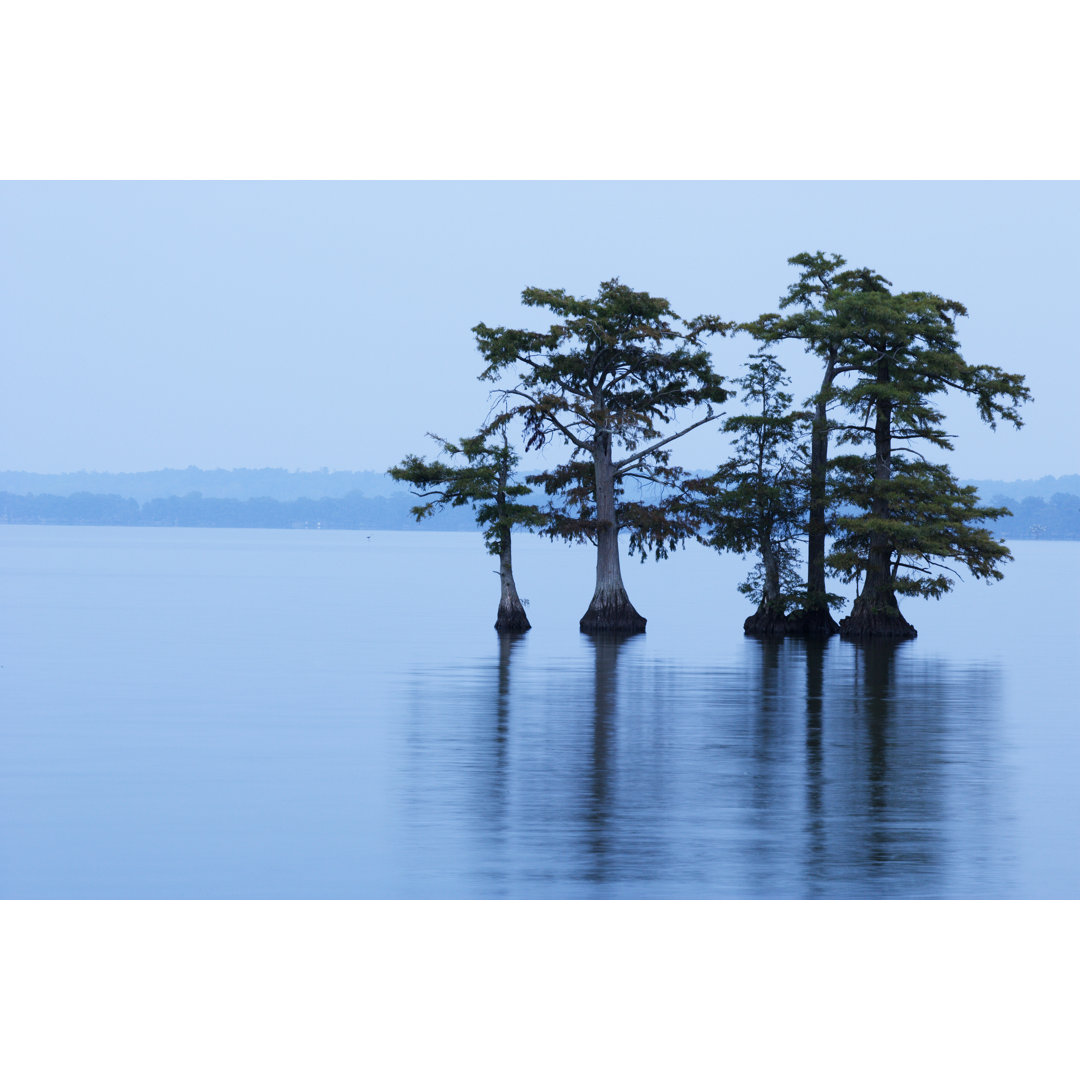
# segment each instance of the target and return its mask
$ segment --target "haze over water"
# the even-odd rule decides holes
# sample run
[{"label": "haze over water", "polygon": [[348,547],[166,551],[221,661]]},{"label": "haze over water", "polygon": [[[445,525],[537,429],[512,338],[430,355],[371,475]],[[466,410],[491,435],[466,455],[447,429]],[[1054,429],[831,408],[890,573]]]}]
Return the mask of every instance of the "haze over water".
[{"label": "haze over water", "polygon": [[903,604],[920,637],[901,646],[752,640],[740,633],[748,607],[734,589],[747,566],[694,547],[659,565],[623,562],[630,597],[650,622],[646,635],[621,641],[585,638],[576,627],[592,589],[591,549],[557,547],[531,536],[515,538],[517,578],[535,629],[521,639],[500,640],[492,628],[499,589],[480,539],[472,534],[105,528],[7,526],[0,536],[0,896],[21,898],[524,897],[1079,897],[1080,886],[1080,742],[1073,689],[1079,544],[1020,542],[1002,584],[965,582],[941,602]]}]

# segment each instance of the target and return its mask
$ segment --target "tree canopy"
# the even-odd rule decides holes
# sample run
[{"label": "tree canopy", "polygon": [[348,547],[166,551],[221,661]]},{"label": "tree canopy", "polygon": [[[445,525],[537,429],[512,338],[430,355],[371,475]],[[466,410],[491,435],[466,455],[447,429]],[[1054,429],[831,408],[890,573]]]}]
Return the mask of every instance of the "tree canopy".
[{"label": "tree canopy", "polygon": [[[498,384],[508,413],[523,420],[527,448],[540,448],[554,442],[569,448],[567,460],[529,479],[543,486],[550,500],[545,531],[554,537],[597,544],[597,578],[593,599],[580,624],[583,631],[639,632],[646,620],[635,611],[622,584],[617,540],[621,529],[628,533],[632,550],[661,556],[695,532],[696,522],[677,488],[685,473],[670,463],[671,443],[716,418],[715,407],[729,396],[701,340],[707,335],[728,333],[735,325],[710,315],[682,321],[665,299],[634,290],[614,279],[602,283],[595,298],[577,298],[560,289],[525,288],[521,299],[526,306],[546,308],[558,319],[545,332],[478,325],[473,328],[485,365],[480,378]],[[627,499],[625,482],[632,479],[652,488],[655,498]],[[702,406],[705,415],[687,421],[686,411]]]},{"label": "tree canopy", "polygon": [[[596,547],[596,587],[579,627],[586,632],[639,633],[647,624],[627,596],[620,568],[620,536],[633,554],[663,558],[690,538],[757,559],[742,589],[759,607],[743,626],[747,632],[902,637],[916,633],[899,612],[896,595],[941,596],[951,588],[961,566],[978,578],[995,580],[1010,552],[986,527],[1008,511],[980,504],[974,488],[961,486],[945,466],[925,455],[952,449],[940,400],[949,391],[968,397],[985,423],[1021,425],[1020,408],[1030,396],[1021,375],[963,359],[955,329],[964,305],[927,291],[894,291],[890,281],[869,267],[849,269],[842,255],[802,252],[788,260],[799,272],[774,312],[737,325],[710,314],[683,320],[664,298],[633,289],[616,279],[602,282],[595,297],[577,297],[562,289],[526,288],[521,301],[552,316],[546,329],[473,326],[483,365],[478,378],[493,385],[495,421],[457,444],[438,439],[442,454],[465,464],[408,457],[390,474],[421,486],[428,501],[412,508],[419,520],[443,506],[473,505],[491,551],[500,556],[505,600],[520,609],[510,569],[510,531],[521,524],[553,537]],[[732,456],[710,475],[692,474],[671,459],[674,446],[693,430],[718,421],[732,390],[713,366],[706,338],[748,331],[761,345],[734,383],[748,409],[725,419],[721,431],[733,439]],[[821,364],[821,385],[801,409],[793,409],[787,374],[768,346],[795,340]],[[523,482],[510,478],[518,459],[506,431],[519,422],[524,451],[561,454]],[[826,586],[828,572],[858,586],[851,614],[838,625],[829,610],[842,600]],[[806,539],[806,584],[797,582],[798,547]],[[537,488],[548,498],[543,508],[520,501]]]},{"label": "tree canopy", "polygon": [[[838,522],[840,545],[831,565],[864,581],[850,614],[839,626],[846,636],[914,636],[915,632],[899,612],[896,591],[941,595],[948,579],[929,572],[945,558],[961,562],[977,577],[998,577],[995,565],[1010,554],[976,523],[996,518],[1006,511],[979,505],[973,489],[960,487],[945,467],[932,464],[914,444],[946,450],[953,448],[937,399],[950,389],[971,396],[982,419],[993,427],[1000,419],[1021,427],[1019,408],[1030,396],[1022,377],[987,364],[969,365],[960,352],[955,320],[967,314],[963,304],[923,291],[892,293],[887,280],[877,277],[873,288],[840,297],[836,308],[853,331],[843,359],[855,380],[832,388],[831,395],[846,415],[834,424],[842,444],[873,447],[865,456],[846,455],[834,463],[840,477],[837,494],[864,510],[860,517],[843,516]],[[900,571],[930,574],[920,583]]]},{"label": "tree canopy", "polygon": [[[968,561],[973,573],[992,577],[990,564],[1008,556],[976,523],[999,516],[995,508],[979,507],[943,466],[932,466],[916,445],[951,450],[953,440],[944,428],[938,397],[951,389],[972,397],[981,418],[992,426],[1002,419],[1020,427],[1019,407],[1029,396],[1022,377],[987,364],[969,364],[960,353],[955,321],[967,313],[962,304],[925,291],[892,292],[892,283],[871,268],[848,269],[841,255],[802,252],[788,261],[801,272],[779,304],[784,314],[766,314],[743,326],[763,343],[797,340],[822,363],[822,386],[807,404],[813,408],[809,485],[807,596],[804,614],[791,622],[805,632],[843,631],[849,635],[911,636],[915,632],[899,613],[894,593],[899,589],[901,563],[911,569],[919,542],[932,557]],[[850,616],[837,626],[827,614],[826,571],[830,569],[864,584]],[[865,461],[850,452],[830,463],[828,446],[832,435],[849,448],[871,443],[873,449]],[[847,511],[830,527],[829,505],[844,499]],[[937,486],[932,507],[926,482],[931,473]],[[826,560],[826,537],[834,533],[834,550]],[[939,575],[931,575],[934,591],[944,591]],[[829,493],[830,468],[837,483]],[[922,521],[921,541],[913,522]],[[940,524],[951,521],[951,534]],[[920,561],[920,575],[929,571]]]},{"label": "tree canopy", "polygon": [[[985,524],[1008,514],[1008,509],[980,504],[975,486],[961,486],[946,466],[894,456],[887,482],[875,479],[873,458],[849,454],[833,460],[836,496],[849,506],[851,512],[838,514],[833,524],[833,544],[827,562],[844,582],[858,581],[869,566],[871,537],[882,537],[889,550],[889,581],[896,594],[940,598],[961,579],[953,564],[962,563],[974,577],[999,581],[1003,576],[997,565],[1012,558],[1008,548],[997,540]],[[875,496],[888,507],[884,514],[873,513]]]},{"label": "tree canopy", "polygon": [[880,288],[884,279],[868,268],[845,270],[846,261],[840,254],[800,252],[787,262],[801,271],[779,303],[780,310],[787,314],[767,313],[741,327],[766,345],[788,340],[801,341],[806,352],[820,361],[822,373],[819,391],[805,404],[813,410],[808,469],[807,552],[806,589],[801,613],[788,619],[788,631],[810,634],[831,634],[839,629],[829,610],[835,600],[826,587],[826,549],[829,497],[827,492],[830,430],[829,414],[834,381],[851,370],[850,351],[858,346],[858,326],[852,323],[844,302],[847,298]]},{"label": "tree canopy", "polygon": [[759,351],[744,364],[746,373],[734,382],[742,390],[741,401],[754,411],[727,417],[720,430],[734,437],[732,457],[710,476],[689,482],[685,487],[702,495],[704,528],[699,539],[719,549],[756,556],[755,565],[739,589],[759,606],[743,627],[750,633],[784,633],[787,629],[786,611],[795,603],[805,603],[805,589],[799,581],[796,542],[805,535],[808,498],[808,452],[804,441],[811,413],[791,410],[792,396],[783,388],[791,383],[774,354]]}]

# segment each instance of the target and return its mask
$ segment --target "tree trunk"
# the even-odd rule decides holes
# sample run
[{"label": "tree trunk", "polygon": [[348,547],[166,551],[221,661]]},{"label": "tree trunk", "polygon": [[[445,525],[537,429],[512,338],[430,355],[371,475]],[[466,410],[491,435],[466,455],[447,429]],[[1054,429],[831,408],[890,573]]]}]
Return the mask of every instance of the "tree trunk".
[{"label": "tree trunk", "polygon": [[917,637],[917,631],[901,614],[892,589],[876,592],[876,600],[864,600],[866,591],[856,600],[850,615],[840,621],[840,635],[846,639],[884,638],[907,639]]},{"label": "tree trunk", "polygon": [[601,433],[597,435],[593,453],[594,462],[597,536],[597,558],[595,591],[589,607],[579,624],[581,631],[587,633],[613,633],[626,634],[639,633],[645,631],[646,619],[635,610],[630,602],[621,578],[615,505],[615,482],[610,433]]},{"label": "tree trunk", "polygon": [[764,570],[763,595],[758,610],[744,621],[744,634],[756,636],[766,636],[783,635],[787,633],[787,618],[784,613],[784,605],[780,595],[780,567],[776,554],[770,543],[766,542],[761,545],[759,552]]},{"label": "tree trunk", "polygon": [[827,496],[826,485],[829,434],[825,395],[833,380],[833,361],[829,359],[815,411],[811,432],[810,488],[809,496],[807,570],[807,596],[805,609],[788,616],[788,633],[812,636],[834,634],[840,628],[830,612],[827,598],[825,557]]},{"label": "tree trunk", "polygon": [[[893,552],[890,539],[878,528],[869,533],[869,549],[864,587],[853,604],[851,614],[840,622],[840,633],[846,638],[914,638],[917,632],[901,615],[893,587],[891,560]],[[888,398],[879,397],[876,405],[875,436],[875,472],[870,503],[870,517],[880,521],[888,520],[890,509],[887,486],[891,478],[891,425],[892,403]],[[885,386],[890,380],[887,357],[883,357],[878,361],[877,383]]]},{"label": "tree trunk", "polygon": [[754,614],[748,617],[744,622],[744,634],[758,637],[785,636],[788,632],[788,617],[781,611],[773,607],[769,607],[763,603]]},{"label": "tree trunk", "polygon": [[525,614],[524,607],[518,595],[513,576],[511,554],[511,531],[509,526],[502,526],[499,531],[500,539],[500,570],[501,596],[495,628],[500,634],[511,634],[522,633],[530,629],[530,624]]},{"label": "tree trunk", "polygon": [[851,614],[840,621],[840,634],[847,639],[882,638],[907,639],[917,637],[917,631],[901,614],[893,587],[890,560],[890,550],[879,534],[871,534],[871,544],[864,587],[853,604]]}]

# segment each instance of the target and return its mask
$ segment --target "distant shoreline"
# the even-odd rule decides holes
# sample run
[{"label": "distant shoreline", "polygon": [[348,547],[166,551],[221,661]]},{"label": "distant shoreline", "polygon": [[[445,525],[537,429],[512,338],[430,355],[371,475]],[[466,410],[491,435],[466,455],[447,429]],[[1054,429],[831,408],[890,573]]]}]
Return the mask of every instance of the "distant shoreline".
[{"label": "distant shoreline", "polygon": [[[339,499],[357,495],[367,498],[409,499],[406,488],[381,471],[316,470],[294,471],[282,468],[203,469],[191,467],[140,472],[72,472],[52,474],[0,469],[0,494],[69,496],[79,494],[112,495],[144,501],[197,494],[205,498],[249,499],[270,498],[280,501]],[[1010,481],[964,479],[960,482],[976,486],[983,501],[994,504],[1004,500],[1020,501],[1029,497],[1047,499],[1057,494],[1080,495],[1080,474],[1056,476],[1046,475],[1039,479]]]},{"label": "distant shoreline", "polygon": [[[477,531],[473,512],[466,507],[448,508],[419,524],[409,511],[417,499],[409,494],[370,497],[354,491],[340,498],[279,500],[265,496],[245,499],[208,497],[198,493],[144,500],[113,494],[76,493],[69,495],[43,494],[19,494],[0,491],[0,524],[21,525],[294,529],[311,530]],[[1080,540],[1080,495],[1058,492],[1047,499],[1032,497],[1018,500],[983,498],[990,505],[1006,506],[1013,514],[991,524],[992,533],[1007,540]]]},{"label": "distant shoreline", "polygon": [[143,501],[116,495],[81,493],[70,495],[19,495],[0,491],[0,524],[63,525],[93,525],[135,527],[263,528],[282,529],[361,529],[473,531],[477,525],[469,508],[450,508],[419,524],[409,511],[417,499],[405,493],[394,497],[365,497],[356,493],[340,498],[277,500],[266,497],[247,499],[205,497],[198,493]]}]

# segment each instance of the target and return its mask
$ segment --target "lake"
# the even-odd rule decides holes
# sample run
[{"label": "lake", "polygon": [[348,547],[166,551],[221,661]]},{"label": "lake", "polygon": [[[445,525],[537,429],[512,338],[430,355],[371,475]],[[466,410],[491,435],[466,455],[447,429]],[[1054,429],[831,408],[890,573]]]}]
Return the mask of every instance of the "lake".
[{"label": "lake", "polygon": [[515,537],[515,569],[534,629],[522,638],[501,641],[492,628],[498,599],[496,566],[475,534],[5,526],[0,529],[0,895],[9,898],[1080,898],[1080,727],[1076,702],[1080,543],[1014,542],[1005,581],[991,586],[967,580],[943,600],[902,604],[920,637],[898,645],[752,640],[740,632],[749,607],[735,588],[748,566],[737,557],[691,548],[660,564],[623,561],[630,598],[649,621],[647,634],[621,641],[588,639],[576,627],[592,593],[592,548],[556,546],[532,536]]}]

